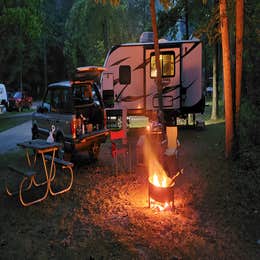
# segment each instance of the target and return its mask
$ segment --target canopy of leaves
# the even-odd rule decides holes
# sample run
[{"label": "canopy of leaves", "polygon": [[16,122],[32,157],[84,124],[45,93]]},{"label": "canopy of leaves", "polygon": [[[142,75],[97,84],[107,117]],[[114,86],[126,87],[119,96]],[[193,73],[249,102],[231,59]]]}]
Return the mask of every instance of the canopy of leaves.
[{"label": "canopy of leaves", "polygon": [[97,3],[90,0],[77,0],[72,8],[66,24],[67,38],[65,42],[65,54],[69,62],[70,70],[78,66],[95,64],[96,65],[102,65],[104,61],[107,52],[111,47],[113,45],[128,41],[136,41],[145,25],[145,19],[142,19],[143,11],[146,8],[145,1],[121,1],[120,5],[112,6],[109,2],[103,3]]},{"label": "canopy of leaves", "polygon": [[40,0],[34,0],[32,1],[20,1],[20,5],[16,6],[15,1],[1,1],[0,5],[2,8],[0,12],[0,39],[1,43],[0,56],[1,63],[0,64],[0,80],[10,84],[19,78],[19,73],[25,74],[30,72],[30,64],[32,64],[37,56],[38,48],[37,42],[41,35],[42,29],[42,21],[38,11],[39,10]]},{"label": "canopy of leaves", "polygon": [[160,10],[158,13],[158,27],[159,35],[160,37],[167,36],[172,39],[174,38],[177,32],[177,27],[176,25],[178,20],[181,18],[180,11],[179,7],[177,5],[172,7],[167,10]]}]

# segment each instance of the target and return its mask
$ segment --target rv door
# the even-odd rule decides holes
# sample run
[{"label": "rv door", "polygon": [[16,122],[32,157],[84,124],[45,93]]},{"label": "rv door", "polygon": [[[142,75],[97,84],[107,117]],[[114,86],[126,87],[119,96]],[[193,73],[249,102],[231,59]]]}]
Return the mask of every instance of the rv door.
[{"label": "rv door", "polygon": [[113,73],[103,73],[102,80],[102,93],[103,101],[106,109],[107,108],[113,108],[114,106],[114,80]]}]

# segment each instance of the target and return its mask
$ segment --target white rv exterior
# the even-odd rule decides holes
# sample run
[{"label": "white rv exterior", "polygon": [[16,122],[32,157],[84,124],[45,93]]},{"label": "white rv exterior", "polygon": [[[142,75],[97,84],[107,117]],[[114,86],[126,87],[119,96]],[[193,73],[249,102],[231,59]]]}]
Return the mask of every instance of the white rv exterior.
[{"label": "white rv exterior", "polygon": [[[108,116],[118,115],[123,114],[123,110],[129,116],[145,116],[150,117],[159,110],[158,93],[155,78],[156,74],[154,45],[151,41],[150,43],[131,43],[123,44],[113,47],[107,55],[104,66],[107,70],[103,72],[101,84],[102,93]],[[175,43],[171,41],[159,42],[163,89],[162,93],[164,114],[167,125],[172,125],[176,123],[176,117],[186,117],[190,113],[203,113],[204,109],[204,101],[202,81],[202,44],[199,40],[176,41]]]}]

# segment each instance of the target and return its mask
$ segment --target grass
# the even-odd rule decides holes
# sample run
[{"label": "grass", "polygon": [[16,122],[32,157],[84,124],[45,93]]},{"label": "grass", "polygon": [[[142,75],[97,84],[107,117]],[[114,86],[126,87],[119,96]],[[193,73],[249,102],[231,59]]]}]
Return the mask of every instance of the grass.
[{"label": "grass", "polygon": [[0,116],[0,132],[4,131],[11,128],[21,124],[29,120],[30,120],[30,116],[26,115],[28,116],[24,116],[12,118],[1,118]]},{"label": "grass", "polygon": [[[0,114],[0,132],[4,131],[10,128],[14,127],[27,121],[31,119],[31,113],[35,111],[34,109],[24,110],[22,113],[17,111],[7,112],[3,114]],[[25,115],[23,114],[26,113]]]}]

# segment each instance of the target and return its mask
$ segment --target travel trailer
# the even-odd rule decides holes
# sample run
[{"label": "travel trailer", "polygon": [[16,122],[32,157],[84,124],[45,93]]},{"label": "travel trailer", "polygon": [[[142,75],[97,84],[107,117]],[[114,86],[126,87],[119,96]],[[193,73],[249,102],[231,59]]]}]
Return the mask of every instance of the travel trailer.
[{"label": "travel trailer", "polygon": [[[142,41],[138,43],[127,43],[114,46],[108,53],[103,66],[107,69],[102,74],[101,88],[107,116],[108,124],[112,122],[123,122],[119,119],[127,118],[128,126],[140,126],[152,119],[159,112],[159,105],[158,92],[156,82],[156,76],[155,53],[153,41],[147,42]],[[160,54],[160,61],[162,77],[162,96],[164,116],[167,125],[175,125],[178,117],[183,118],[187,118],[188,114],[203,113],[205,104],[204,99],[202,81],[202,42],[196,39],[195,40],[175,41],[168,41],[164,40],[159,42]]]}]

